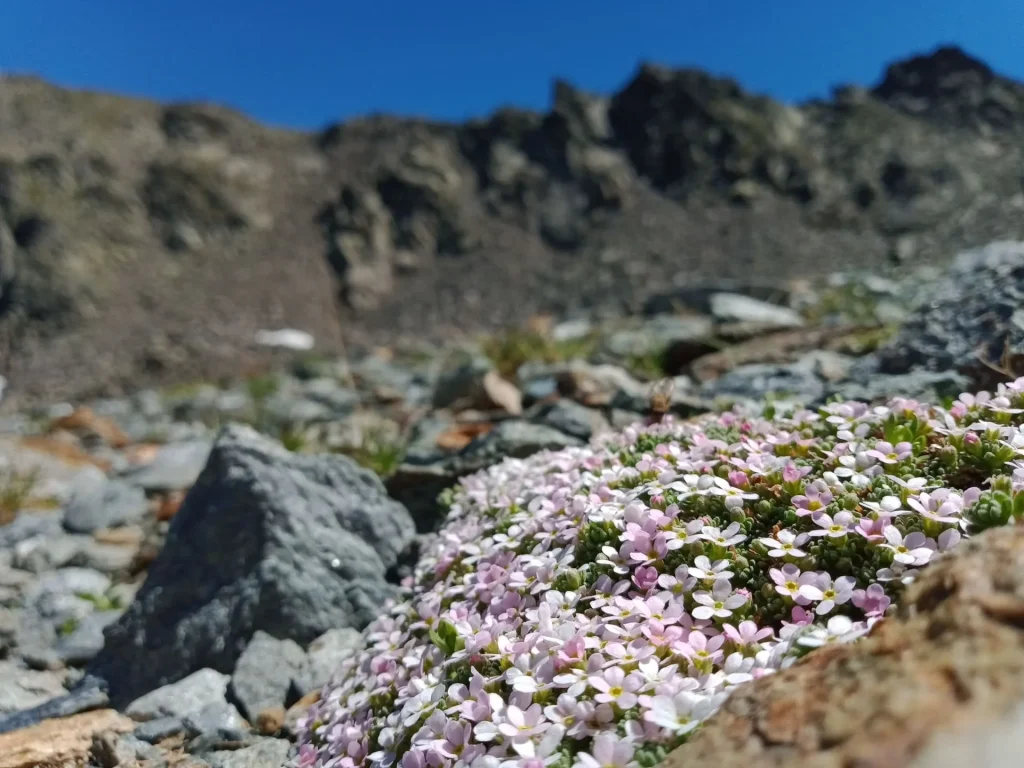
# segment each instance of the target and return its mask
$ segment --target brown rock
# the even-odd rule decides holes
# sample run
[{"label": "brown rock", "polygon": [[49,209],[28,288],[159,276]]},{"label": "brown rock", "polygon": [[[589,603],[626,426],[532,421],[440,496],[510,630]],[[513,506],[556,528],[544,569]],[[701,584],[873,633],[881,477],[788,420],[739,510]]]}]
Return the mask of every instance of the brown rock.
[{"label": "brown rock", "polygon": [[259,732],[265,735],[271,736],[279,733],[284,725],[286,716],[286,712],[283,706],[278,706],[261,711],[256,718],[256,725]]},{"label": "brown rock", "polygon": [[110,709],[89,712],[66,718],[47,720],[35,726],[0,735],[0,768],[67,768],[87,765],[94,737],[106,732],[121,733],[131,732],[136,725],[129,719]]},{"label": "brown rock", "polygon": [[457,451],[467,446],[473,439],[490,431],[494,426],[489,423],[477,422],[459,424],[438,436],[436,440],[437,447],[448,451]]},{"label": "brown rock", "polygon": [[163,498],[156,511],[155,516],[157,520],[163,522],[171,520],[177,513],[184,500],[186,494],[182,491],[176,491],[168,494]]},{"label": "brown rock", "polygon": [[50,431],[63,430],[74,433],[81,438],[99,439],[102,443],[115,448],[123,448],[131,442],[130,438],[110,419],[96,414],[91,408],[81,406],[68,415],[54,420],[50,426]]},{"label": "brown rock", "polygon": [[710,764],[720,768],[897,768],[943,768],[974,763],[988,767],[1021,765],[1021,725],[1024,720],[1024,527],[994,529],[966,542],[956,554],[939,559],[908,590],[896,615],[879,624],[867,638],[853,644],[828,647],[814,652],[793,667],[739,689],[693,738],[666,758],[665,768]]}]

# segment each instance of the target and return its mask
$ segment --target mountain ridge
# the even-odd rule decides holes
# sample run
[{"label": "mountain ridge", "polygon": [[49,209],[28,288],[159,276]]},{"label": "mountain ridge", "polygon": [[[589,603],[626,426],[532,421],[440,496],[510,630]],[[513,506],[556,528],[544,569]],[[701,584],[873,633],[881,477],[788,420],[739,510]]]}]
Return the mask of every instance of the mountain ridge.
[{"label": "mountain ridge", "polygon": [[890,64],[875,87],[837,86],[832,97],[790,105],[746,92],[735,80],[645,63],[618,92],[601,97],[556,80],[548,112],[508,108],[462,123],[374,114],[309,132],[260,125],[234,109],[204,102],[171,104],[57,88],[34,76],[0,77],[0,336],[0,362],[14,392],[76,398],[198,378],[226,376],[272,364],[273,354],[252,342],[260,328],[297,327],[315,334],[319,352],[337,353],[343,343],[363,345],[448,337],[519,323],[537,313],[605,315],[639,311],[708,282],[779,286],[841,269],[883,270],[946,260],[963,247],[1024,236],[1023,87],[957,48],[943,47]]}]

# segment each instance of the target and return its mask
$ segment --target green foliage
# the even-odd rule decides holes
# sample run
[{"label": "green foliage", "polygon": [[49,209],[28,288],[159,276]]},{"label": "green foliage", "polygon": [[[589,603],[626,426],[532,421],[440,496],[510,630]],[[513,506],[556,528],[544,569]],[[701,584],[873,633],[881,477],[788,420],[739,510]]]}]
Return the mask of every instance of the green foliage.
[{"label": "green foliage", "polygon": [[39,475],[38,471],[20,472],[12,469],[0,472],[0,525],[4,525],[13,521],[24,507],[37,484]]},{"label": "green foliage", "polygon": [[534,331],[519,329],[512,329],[486,338],[481,343],[482,352],[494,363],[498,372],[507,378],[513,378],[520,367],[526,362],[537,362],[552,363],[575,359],[586,359],[592,354],[597,345],[597,336],[592,334],[576,339],[561,341],[554,340],[546,335]]},{"label": "green foliage", "polygon": [[386,478],[392,475],[400,465],[405,456],[405,445],[401,440],[396,438],[383,429],[369,429],[364,432],[362,443],[358,446],[337,451],[348,456],[361,465],[373,471],[382,478]]},{"label": "green foliage", "polygon": [[93,604],[94,608],[98,611],[120,610],[124,607],[121,600],[116,596],[112,596],[105,594],[81,593],[76,593],[77,597]]},{"label": "green foliage", "polygon": [[429,636],[434,645],[448,656],[453,655],[456,651],[461,650],[465,647],[464,639],[460,638],[455,626],[446,620],[442,620],[437,627],[429,629]]},{"label": "green foliage", "polygon": [[79,625],[79,621],[73,617],[69,617],[57,627],[57,634],[61,637],[65,637],[72,634],[76,630]]},{"label": "green foliage", "polygon": [[262,403],[270,397],[278,392],[280,387],[280,381],[279,377],[273,374],[268,374],[251,378],[246,381],[246,386],[249,393],[252,398],[258,405]]}]

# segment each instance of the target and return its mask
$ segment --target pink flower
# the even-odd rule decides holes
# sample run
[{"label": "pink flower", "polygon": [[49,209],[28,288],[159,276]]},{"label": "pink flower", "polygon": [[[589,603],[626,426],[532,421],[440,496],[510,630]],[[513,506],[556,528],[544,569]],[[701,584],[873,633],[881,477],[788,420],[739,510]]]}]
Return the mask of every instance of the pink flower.
[{"label": "pink flower", "polygon": [[827,485],[822,480],[815,480],[806,487],[804,494],[794,496],[791,500],[792,504],[797,508],[797,515],[803,517],[822,510],[833,501],[833,496]]},{"label": "pink flower", "polygon": [[722,654],[721,648],[725,639],[722,635],[717,635],[709,639],[701,632],[697,630],[692,630],[689,635],[686,642],[674,644],[673,648],[689,659],[697,663],[713,662],[721,658]]},{"label": "pink flower", "polygon": [[852,595],[852,600],[853,604],[864,612],[867,617],[871,617],[882,616],[888,608],[891,602],[890,598],[886,595],[883,587],[877,583],[873,583],[865,590],[855,590]]},{"label": "pink flower", "polygon": [[658,584],[659,574],[656,568],[648,566],[640,566],[633,572],[633,581],[641,591],[647,592]]},{"label": "pink flower", "polygon": [[859,519],[853,530],[865,538],[868,542],[877,543],[885,540],[884,533],[884,528],[890,524],[888,518],[882,517],[875,519],[866,517]]},{"label": "pink flower", "polygon": [[736,627],[727,623],[723,625],[724,634],[730,640],[738,646],[752,646],[756,644],[761,640],[771,637],[773,633],[772,627],[758,628],[757,624],[753,621],[749,620],[745,620]]},{"label": "pink flower", "polygon": [[642,677],[635,673],[625,674],[620,667],[609,667],[601,675],[588,677],[588,684],[598,692],[593,699],[599,703],[613,704],[623,709],[629,709],[637,704],[637,691],[641,688],[643,681]]},{"label": "pink flower", "polygon": [[778,594],[796,599],[800,591],[800,581],[801,573],[799,568],[792,564],[786,564],[780,569],[770,569],[769,574],[775,584],[775,589]]},{"label": "pink flower", "polygon": [[518,740],[527,739],[536,734],[543,733],[551,724],[544,719],[543,711],[540,704],[533,704],[524,711],[515,705],[510,705],[505,711],[505,720],[498,725],[498,732],[506,737]]},{"label": "pink flower", "polygon": [[898,443],[894,446],[890,443],[886,441],[880,441],[875,444],[875,448],[866,452],[866,455],[876,459],[883,464],[894,464],[904,460],[912,456],[912,444],[908,442],[902,442]]},{"label": "pink flower", "polygon": [[615,734],[601,733],[594,737],[590,753],[581,752],[576,755],[576,762],[573,768],[635,768],[638,764],[633,760],[634,748],[632,742],[625,738],[618,738]]}]

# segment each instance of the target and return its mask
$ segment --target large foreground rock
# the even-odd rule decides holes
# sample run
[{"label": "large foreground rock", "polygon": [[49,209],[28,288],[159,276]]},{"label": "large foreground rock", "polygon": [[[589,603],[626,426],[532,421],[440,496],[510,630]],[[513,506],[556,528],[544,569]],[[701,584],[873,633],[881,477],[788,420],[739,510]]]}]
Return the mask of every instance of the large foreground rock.
[{"label": "large foreground rock", "polygon": [[1006,362],[1019,376],[1024,370],[1020,367],[1024,359],[1024,242],[994,242],[984,247],[966,251],[957,257],[947,277],[935,290],[929,301],[915,311],[904,324],[896,338],[879,352],[882,373],[905,373],[912,370],[958,371],[971,377],[975,386],[989,386],[995,381],[1008,378],[991,368]]},{"label": "large foreground rock", "polygon": [[790,669],[738,689],[722,708],[693,738],[664,761],[665,768],[706,765],[721,768],[879,768],[887,767],[942,768],[972,764],[995,768],[1021,765],[1021,726],[1024,721],[1024,527],[995,529],[972,539],[928,569],[907,592],[895,617],[881,623],[866,639],[847,645],[829,646],[816,651]]},{"label": "large foreground rock", "polygon": [[378,477],[343,457],[295,455],[247,427],[231,426],[221,432],[203,472],[170,525],[167,541],[129,611],[106,631],[106,645],[91,668],[109,683],[111,699],[117,706],[205,667],[228,673],[256,630],[305,645],[332,627],[364,627],[376,614],[393,589],[384,578],[414,536],[413,520],[401,505],[387,498]]}]

